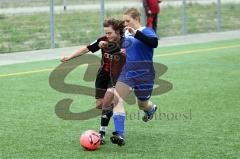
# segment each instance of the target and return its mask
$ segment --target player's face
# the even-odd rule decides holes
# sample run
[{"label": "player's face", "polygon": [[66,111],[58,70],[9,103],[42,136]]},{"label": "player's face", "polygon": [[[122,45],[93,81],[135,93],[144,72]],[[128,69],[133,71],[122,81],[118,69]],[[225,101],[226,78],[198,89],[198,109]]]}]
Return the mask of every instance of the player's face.
[{"label": "player's face", "polygon": [[104,29],[106,36],[107,37],[109,41],[116,41],[118,39],[119,35],[120,34],[116,33],[116,31],[112,29],[111,25],[110,27],[104,27]]},{"label": "player's face", "polygon": [[126,27],[131,27],[135,29],[138,29],[136,27],[139,22],[139,20],[131,17],[130,15],[123,15],[123,20]]}]

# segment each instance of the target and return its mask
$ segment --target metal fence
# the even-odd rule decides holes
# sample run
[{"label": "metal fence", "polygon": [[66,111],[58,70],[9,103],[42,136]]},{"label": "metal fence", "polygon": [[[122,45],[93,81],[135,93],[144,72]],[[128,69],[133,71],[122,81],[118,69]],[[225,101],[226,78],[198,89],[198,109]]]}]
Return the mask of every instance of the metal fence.
[{"label": "metal fence", "polygon": [[[142,22],[144,25],[144,14],[142,4],[142,0],[0,0],[0,53],[30,50],[41,49],[64,47],[87,44],[104,34],[102,24],[104,19],[111,17],[121,18],[123,10],[130,7],[137,7],[142,13]],[[162,0],[160,6],[161,10],[158,19],[158,33],[160,37],[174,36],[179,35],[186,34],[232,30],[240,29],[240,0]]]}]

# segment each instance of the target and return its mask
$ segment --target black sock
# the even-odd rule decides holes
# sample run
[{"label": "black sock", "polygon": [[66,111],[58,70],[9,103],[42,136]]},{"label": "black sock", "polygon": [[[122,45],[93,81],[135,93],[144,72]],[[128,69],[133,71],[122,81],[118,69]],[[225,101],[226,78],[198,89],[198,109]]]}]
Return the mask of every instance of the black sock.
[{"label": "black sock", "polygon": [[111,118],[113,114],[113,110],[112,109],[104,110],[103,108],[102,113],[101,120],[101,124],[100,131],[99,132],[103,135],[105,135],[105,133]]}]

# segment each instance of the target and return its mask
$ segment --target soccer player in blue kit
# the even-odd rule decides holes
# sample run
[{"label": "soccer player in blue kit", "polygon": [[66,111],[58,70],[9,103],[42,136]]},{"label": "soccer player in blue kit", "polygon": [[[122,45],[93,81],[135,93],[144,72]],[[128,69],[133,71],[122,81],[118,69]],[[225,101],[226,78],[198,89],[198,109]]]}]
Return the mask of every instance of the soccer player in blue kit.
[{"label": "soccer player in blue kit", "polygon": [[121,146],[125,144],[124,131],[125,112],[123,104],[124,101],[131,91],[134,90],[135,96],[137,97],[139,109],[143,110],[146,113],[143,117],[143,121],[146,122],[152,119],[155,112],[156,112],[157,108],[149,99],[150,99],[154,83],[155,73],[153,63],[153,54],[154,50],[158,45],[158,38],[155,32],[150,28],[142,27],[140,23],[140,14],[138,10],[134,8],[130,8],[123,13],[123,19],[125,23],[126,29],[124,42],[123,44],[126,50],[127,59],[125,64],[122,69],[115,87],[115,96],[114,100],[116,105],[113,110],[113,118],[114,122],[115,130],[110,138],[112,143]]}]

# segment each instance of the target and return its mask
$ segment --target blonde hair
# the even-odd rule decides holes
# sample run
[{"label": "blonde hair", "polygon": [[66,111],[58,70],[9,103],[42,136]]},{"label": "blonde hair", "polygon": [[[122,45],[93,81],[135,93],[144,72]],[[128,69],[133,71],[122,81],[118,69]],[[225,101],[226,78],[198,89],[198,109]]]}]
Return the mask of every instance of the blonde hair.
[{"label": "blonde hair", "polygon": [[126,12],[125,10],[123,14],[125,15],[129,15],[130,17],[134,19],[138,19],[140,21],[141,14],[140,13],[138,9],[134,8],[130,8],[126,10]]}]

